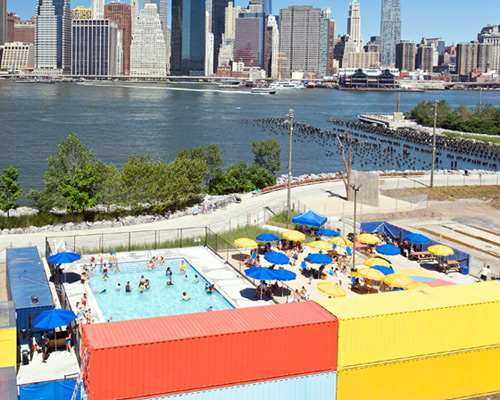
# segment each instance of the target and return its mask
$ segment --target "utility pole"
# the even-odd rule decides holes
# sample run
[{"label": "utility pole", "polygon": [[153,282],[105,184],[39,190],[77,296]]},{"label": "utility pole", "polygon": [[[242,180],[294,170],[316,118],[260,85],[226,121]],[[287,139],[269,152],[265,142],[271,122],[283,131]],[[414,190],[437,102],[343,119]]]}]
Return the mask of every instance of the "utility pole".
[{"label": "utility pole", "polygon": [[353,257],[353,268],[355,268],[356,255],[356,251],[355,246],[357,234],[356,233],[356,226],[357,202],[357,194],[360,189],[362,185],[363,184],[356,186],[354,184],[350,186],[353,189],[354,193],[354,225],[353,230],[354,234],[353,243],[353,249],[352,253]]},{"label": "utility pole", "polygon": [[430,187],[433,187],[434,183],[434,178],[435,160],[436,140],[436,134],[437,114],[437,109],[438,103],[436,99],[434,109],[434,121],[433,130],[432,151],[431,170],[430,183]]},{"label": "utility pole", "polygon": [[294,110],[290,108],[288,116],[289,120],[289,146],[288,163],[287,196],[287,221],[289,222],[291,218],[291,176],[292,154],[292,142],[293,126],[293,122]]}]

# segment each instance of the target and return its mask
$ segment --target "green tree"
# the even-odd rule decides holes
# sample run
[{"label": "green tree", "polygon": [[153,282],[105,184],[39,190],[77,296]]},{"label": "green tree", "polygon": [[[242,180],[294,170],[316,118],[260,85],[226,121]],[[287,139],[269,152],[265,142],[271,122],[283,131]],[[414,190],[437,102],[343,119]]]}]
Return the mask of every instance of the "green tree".
[{"label": "green tree", "polygon": [[9,213],[11,209],[15,209],[18,207],[17,200],[22,194],[23,188],[19,186],[18,177],[18,170],[11,165],[7,168],[3,170],[3,174],[0,178],[0,209],[5,212],[7,212],[7,217],[9,217]]},{"label": "green tree", "polygon": [[276,173],[281,170],[281,149],[280,145],[277,141],[273,140],[261,140],[252,143],[252,151],[254,154],[254,164],[255,164],[267,170],[271,175],[275,176]]},{"label": "green tree", "polygon": [[265,169],[255,164],[249,167],[245,161],[229,166],[225,172],[214,185],[214,193],[219,194],[244,193],[263,188],[268,186],[272,186],[275,182],[275,178]]},{"label": "green tree", "polygon": [[204,176],[204,183],[210,193],[211,193],[214,182],[221,176],[223,172],[222,165],[224,161],[222,158],[222,153],[218,145],[210,144],[207,146],[203,145],[199,147],[188,150],[183,148],[178,154],[182,156],[190,155],[191,159],[200,159],[204,161],[206,165],[206,172]]},{"label": "green tree", "polygon": [[97,190],[101,196],[100,201],[107,206],[121,204],[123,195],[122,191],[122,187],[120,184],[120,170],[113,164],[106,164],[99,159],[96,163],[97,177],[98,175],[97,186]]},{"label": "green tree", "polygon": [[167,165],[165,169],[165,176],[166,180],[165,189],[165,196],[176,208],[193,201],[199,200],[205,192],[206,188],[203,183],[207,172],[206,164],[204,160],[200,158],[196,158],[192,159],[186,156],[186,154],[181,152],[176,156],[175,160]]},{"label": "green tree", "polygon": [[64,176],[61,183],[61,192],[67,204],[67,212],[83,212],[86,208],[95,207],[98,203],[100,195],[97,189],[98,176],[97,173],[96,168],[93,162],[90,162],[83,167],[77,170],[74,175],[70,176],[69,174]]},{"label": "green tree", "polygon": [[152,202],[152,198],[154,183],[156,165],[149,154],[138,157],[134,154],[129,157],[121,168],[120,179],[121,192],[123,195],[122,203],[133,207]]}]

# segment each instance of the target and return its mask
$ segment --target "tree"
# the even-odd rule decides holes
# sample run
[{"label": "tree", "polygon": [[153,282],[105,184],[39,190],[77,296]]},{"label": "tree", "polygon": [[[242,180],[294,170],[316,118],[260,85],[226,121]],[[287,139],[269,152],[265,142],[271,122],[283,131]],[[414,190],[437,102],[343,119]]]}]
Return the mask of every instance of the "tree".
[{"label": "tree", "polygon": [[69,174],[64,176],[61,185],[61,192],[67,204],[67,212],[83,212],[86,208],[95,207],[98,203],[100,195],[97,190],[97,186],[98,176],[96,172],[96,168],[93,162],[90,162],[82,168],[78,169],[71,177]]},{"label": "tree", "polygon": [[275,178],[265,169],[255,164],[249,167],[245,161],[229,166],[225,172],[214,185],[214,190],[216,194],[244,193],[263,188],[268,186],[272,186],[275,182]]},{"label": "tree", "polygon": [[223,171],[221,167],[224,161],[222,158],[222,153],[218,145],[210,144],[207,146],[203,145],[199,147],[190,149],[188,153],[188,149],[183,149],[179,151],[178,155],[183,156],[187,156],[189,155],[192,160],[196,159],[200,159],[204,161],[206,165],[206,172],[204,176],[204,183],[210,193],[212,193],[213,183],[222,176]]},{"label": "tree", "polygon": [[165,173],[166,183],[165,187],[166,191],[165,197],[172,202],[174,206],[178,207],[190,202],[201,198],[205,192],[206,188],[203,184],[204,178],[207,172],[206,164],[204,160],[200,158],[191,159],[182,153],[178,153],[174,161],[168,164],[165,169]]},{"label": "tree", "polygon": [[15,209],[19,206],[16,201],[22,194],[23,188],[19,186],[18,177],[18,170],[11,165],[7,168],[3,170],[3,174],[0,178],[0,209],[5,212],[7,212],[7,217],[9,217],[9,213],[11,209]]},{"label": "tree", "polygon": [[252,151],[254,154],[254,164],[255,164],[267,170],[271,175],[275,176],[276,173],[281,170],[281,149],[280,145],[277,141],[273,140],[261,140],[252,143]]},{"label": "tree", "polygon": [[97,177],[98,175],[97,184],[97,191],[101,194],[100,201],[107,206],[120,204],[123,196],[122,187],[120,184],[120,170],[112,163],[108,165],[100,160],[96,162]]},{"label": "tree", "polygon": [[155,163],[151,158],[149,154],[138,157],[134,154],[128,158],[123,166],[122,165],[120,176],[120,185],[122,189],[123,197],[122,201],[124,205],[128,205],[135,207],[142,204],[149,203],[152,201],[153,189],[155,173]]}]

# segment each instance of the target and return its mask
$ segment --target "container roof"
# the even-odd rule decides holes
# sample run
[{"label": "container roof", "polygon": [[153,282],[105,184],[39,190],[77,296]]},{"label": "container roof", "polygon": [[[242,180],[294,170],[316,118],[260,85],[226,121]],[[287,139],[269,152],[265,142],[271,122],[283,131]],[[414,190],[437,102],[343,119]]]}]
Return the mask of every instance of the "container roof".
[{"label": "container roof", "polygon": [[380,315],[418,311],[426,309],[432,309],[450,307],[455,307],[474,304],[500,301],[500,281],[486,282],[413,290],[374,294],[331,299],[318,300],[317,303],[333,314],[340,320],[375,316]]},{"label": "container roof", "polygon": [[0,302],[0,329],[11,328],[15,328],[16,326],[15,309],[14,304],[11,300],[7,302]]},{"label": "container roof", "polygon": [[[23,308],[32,308],[42,306],[53,305],[54,303],[45,272],[44,268],[36,247],[15,248],[7,249],[7,266],[10,284],[11,293],[16,309]],[[31,295],[37,295],[39,301],[36,305],[31,303]]]},{"label": "container roof", "polygon": [[313,302],[294,303],[264,306],[170,316],[87,325],[83,326],[84,333],[87,337],[90,348],[97,349],[178,340],[210,336],[240,333],[250,331],[274,329],[282,329],[288,327],[336,322],[336,318]]}]

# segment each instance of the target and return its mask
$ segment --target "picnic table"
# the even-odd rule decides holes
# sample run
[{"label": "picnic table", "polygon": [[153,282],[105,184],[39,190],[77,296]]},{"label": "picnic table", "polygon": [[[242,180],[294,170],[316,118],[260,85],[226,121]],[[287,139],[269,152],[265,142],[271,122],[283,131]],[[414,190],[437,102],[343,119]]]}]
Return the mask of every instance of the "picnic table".
[{"label": "picnic table", "polygon": [[414,260],[419,262],[426,261],[435,261],[436,259],[434,255],[427,251],[423,251],[419,252],[413,252],[411,253],[409,258],[410,260]]},{"label": "picnic table", "polygon": [[438,270],[442,270],[446,275],[447,273],[455,271],[455,272],[459,272],[461,271],[461,267],[459,262],[455,260],[448,260],[450,261],[439,262],[437,268]]}]

